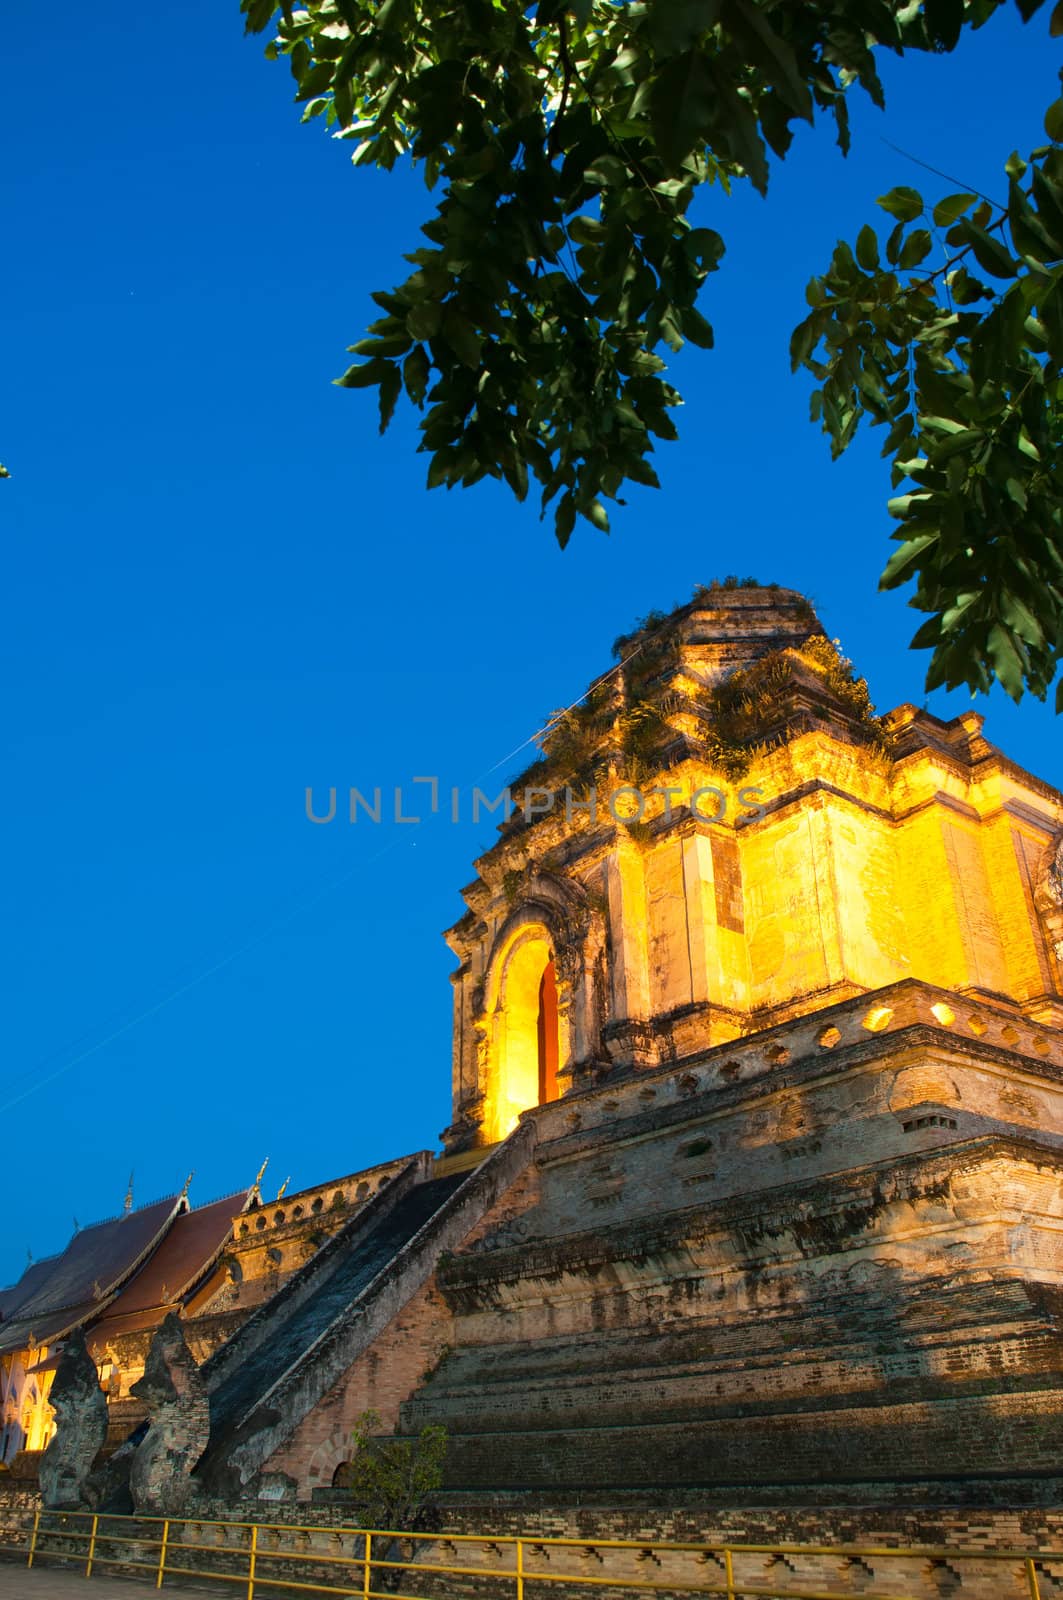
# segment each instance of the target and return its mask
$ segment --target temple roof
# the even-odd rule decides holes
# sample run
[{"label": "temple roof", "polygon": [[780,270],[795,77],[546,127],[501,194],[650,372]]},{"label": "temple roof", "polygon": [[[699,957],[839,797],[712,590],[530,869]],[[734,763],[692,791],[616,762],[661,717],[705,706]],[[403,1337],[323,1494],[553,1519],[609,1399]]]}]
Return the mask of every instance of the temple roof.
[{"label": "temple roof", "polygon": [[30,1266],[15,1286],[0,1293],[0,1351],[22,1349],[65,1333],[105,1306],[162,1238],[176,1217],[188,1207],[183,1196],[171,1196],[135,1211],[80,1229],[60,1254]]},{"label": "temple roof", "polygon": [[153,1327],[161,1322],[164,1312],[182,1303],[217,1259],[231,1235],[233,1217],[246,1209],[253,1192],[250,1188],[178,1216],[151,1257],[126,1284],[94,1323],[87,1337],[94,1354],[112,1338],[120,1334]]},{"label": "temple roof", "polygon": [[36,1292],[53,1268],[56,1258],[53,1257],[30,1263],[16,1284],[0,1290],[0,1324],[11,1319],[16,1313],[19,1306],[27,1301]]}]

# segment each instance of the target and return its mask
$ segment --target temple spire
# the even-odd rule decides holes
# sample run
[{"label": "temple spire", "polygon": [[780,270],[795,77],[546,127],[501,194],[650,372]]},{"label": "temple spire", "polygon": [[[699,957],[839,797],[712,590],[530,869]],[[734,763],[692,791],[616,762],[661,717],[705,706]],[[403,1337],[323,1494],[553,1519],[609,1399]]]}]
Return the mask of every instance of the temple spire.
[{"label": "temple spire", "polygon": [[261,1183],[269,1163],[269,1156],[263,1162],[258,1172],[251,1188],[251,1193],[250,1197],[252,1201],[258,1201],[261,1197]]}]

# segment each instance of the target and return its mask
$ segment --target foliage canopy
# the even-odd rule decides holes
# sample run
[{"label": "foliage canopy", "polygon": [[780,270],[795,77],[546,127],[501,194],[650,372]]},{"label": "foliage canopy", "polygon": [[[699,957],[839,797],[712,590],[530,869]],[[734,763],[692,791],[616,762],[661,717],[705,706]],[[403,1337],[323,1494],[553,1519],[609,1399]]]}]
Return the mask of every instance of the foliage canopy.
[{"label": "foliage canopy", "polygon": [[[659,350],[714,343],[697,298],[724,255],[723,238],[686,215],[701,184],[747,182],[766,192],[771,160],[787,156],[795,121],[827,114],[848,149],[847,93],[855,83],[882,105],[875,50],[951,52],[965,29],[981,27],[1005,0],[432,0],[309,0],[300,10],[276,0],[241,0],[249,31],[277,30],[266,53],[288,58],[306,120],[320,116],[354,146],[353,162],[391,168],[405,155],[422,164],[427,186],[440,195],[404,282],[373,297],[381,310],[340,385],[378,388],[382,431],[403,391],[419,408],[429,487],[503,478],[521,500],[535,478],[563,546],[580,515],[607,532],[607,506],[629,481],[657,487],[653,441],[677,437],[670,412],[679,402]],[[869,224],[809,286],[810,313],[794,334],[791,360],[821,381],[812,405],[837,455],[848,446],[862,417],[888,428],[898,546],[881,580],[887,588],[915,580],[914,605],[929,615],[913,642],[932,649],[928,683],[1046,693],[1063,651],[1063,536],[1059,424],[1063,321],[1063,99],[1048,108],[1045,147],[1006,162],[1007,201],[965,192],[928,204],[906,187],[881,199],[895,222],[884,243]],[[1016,0],[1025,21],[1043,0]],[[1063,34],[1063,0],[1048,25]]]}]

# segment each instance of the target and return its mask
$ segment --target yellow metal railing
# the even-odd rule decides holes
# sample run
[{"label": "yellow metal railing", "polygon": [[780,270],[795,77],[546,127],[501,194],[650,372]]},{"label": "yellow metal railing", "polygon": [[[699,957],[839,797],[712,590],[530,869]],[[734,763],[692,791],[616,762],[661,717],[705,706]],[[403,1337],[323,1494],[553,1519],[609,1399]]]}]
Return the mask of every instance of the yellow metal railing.
[{"label": "yellow metal railing", "polygon": [[[1043,1600],[1039,1578],[1047,1574],[1049,1595],[1063,1582],[1063,1551],[985,1550],[966,1548],[602,1540],[483,1534],[421,1533],[308,1525],[233,1522],[185,1516],[168,1519],[38,1510],[28,1535],[27,1566],[48,1559],[83,1565],[85,1578],[102,1569],[140,1576],[160,1589],[166,1579],[192,1578],[236,1585],[248,1600],[276,1593],[355,1597],[364,1600],[439,1600],[440,1579],[479,1579],[475,1592],[482,1595],[484,1579],[503,1600],[546,1600],[548,1586],[567,1585],[575,1589],[607,1588],[623,1595],[718,1596],[728,1600],[923,1600],[941,1593],[934,1569],[950,1567],[963,1592],[963,1568],[974,1566],[972,1591],[984,1594],[990,1568],[995,1600]],[[857,1584],[843,1587],[815,1587],[830,1580],[821,1570],[825,1564],[849,1565]],[[632,1562],[657,1566],[659,1577],[640,1577],[625,1570]],[[599,1572],[572,1570],[576,1561],[598,1563]],[[762,1570],[768,1564],[786,1569],[777,1577]],[[889,1593],[875,1586],[880,1579],[889,1585]],[[913,1587],[897,1590],[898,1580]]]}]

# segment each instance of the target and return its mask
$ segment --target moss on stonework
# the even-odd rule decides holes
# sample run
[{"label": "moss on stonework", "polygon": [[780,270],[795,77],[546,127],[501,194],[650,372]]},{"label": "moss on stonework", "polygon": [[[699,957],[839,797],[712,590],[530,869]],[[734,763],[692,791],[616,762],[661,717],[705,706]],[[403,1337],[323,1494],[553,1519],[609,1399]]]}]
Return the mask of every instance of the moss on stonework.
[{"label": "moss on stonework", "polygon": [[517,794],[534,787],[589,789],[610,778],[634,785],[653,778],[678,738],[670,717],[684,712],[697,713],[702,758],[730,781],[742,780],[754,759],[783,742],[789,733],[799,661],[823,682],[824,713],[839,707],[870,746],[887,755],[893,739],[872,705],[865,679],[855,677],[852,665],[823,634],[812,605],[798,596],[787,604],[788,614],[809,632],[801,642],[774,649],[747,666],[737,669],[693,699],[669,686],[682,662],[680,624],[692,609],[717,591],[778,586],[735,577],[696,589],[692,600],[669,614],[654,610],[641,619],[635,631],[618,639],[613,647],[620,664],[593,685],[581,702],[554,714],[539,738],[541,756],[511,783]]},{"label": "moss on stonework", "polygon": [[[630,647],[645,634],[653,634],[665,624],[673,624],[701,604],[711,603],[716,595],[722,592],[763,589],[778,592],[781,586],[776,582],[764,583],[755,577],[749,576],[740,579],[735,575],[729,575],[722,579],[713,579],[710,584],[696,584],[689,601],[675,603],[668,613],[655,608],[638,620],[633,629],[617,638],[611,647],[614,658],[620,659],[626,655]],[[801,615],[802,609],[807,610],[811,624],[816,622],[814,610],[808,602],[800,598],[793,607]]]},{"label": "moss on stonework", "polygon": [[783,699],[792,686],[792,663],[783,651],[774,651],[766,655],[747,668],[736,670],[709,691],[704,711],[706,723],[702,736],[711,763],[730,779],[737,780],[745,776],[754,757],[769,748],[769,735],[778,728]]},{"label": "moss on stonework", "polygon": [[646,700],[637,700],[617,715],[616,726],[621,754],[627,758],[645,762],[651,760],[660,745],[662,738],[670,732],[668,725],[658,708]]},{"label": "moss on stonework", "polygon": [[631,820],[624,823],[626,831],[632,842],[639,850],[644,851],[652,845],[654,838],[654,831],[649,823],[636,820]]},{"label": "moss on stonework", "polygon": [[[744,777],[754,757],[781,743],[786,738],[786,701],[794,687],[794,652],[788,648],[768,653],[748,667],[735,671],[709,691],[705,712],[707,724],[703,737],[713,763],[734,780]],[[892,746],[892,736],[883,719],[876,715],[865,678],[856,678],[851,661],[841,655],[836,645],[817,631],[797,647],[797,655],[823,678],[826,690],[852,720],[858,724],[871,745],[887,754]]]},{"label": "moss on stonework", "polygon": [[507,786],[515,795],[521,793],[532,787],[541,787],[550,770],[549,764],[544,756],[540,753],[530,765],[508,780]]},{"label": "moss on stonework", "polygon": [[652,656],[663,649],[665,639],[672,630],[664,628],[666,623],[674,622],[678,613],[684,613],[690,607],[689,603],[677,607],[669,614],[655,610],[638,620],[635,626],[629,633],[618,636],[613,643],[612,652],[615,659],[636,659],[641,656]]}]

